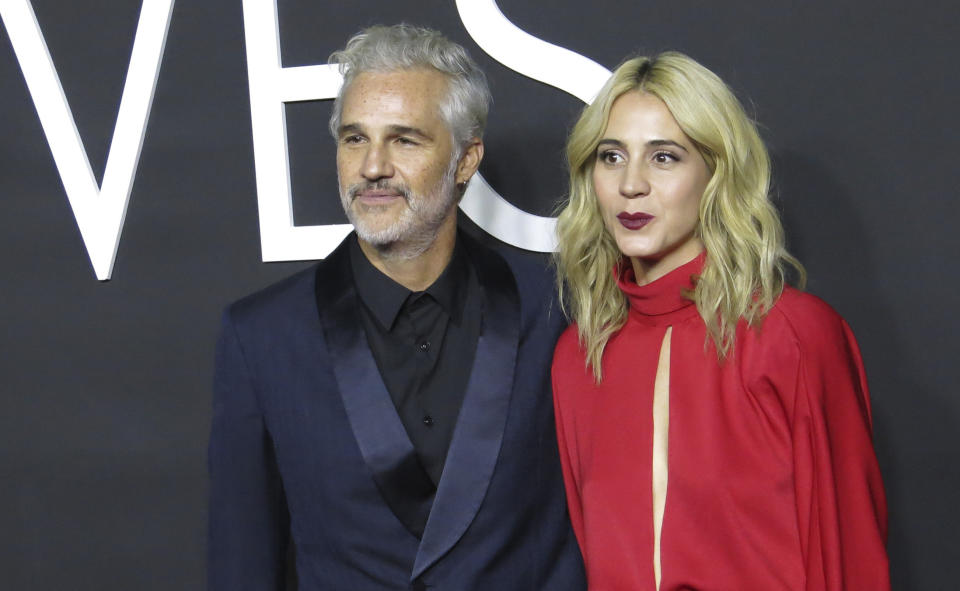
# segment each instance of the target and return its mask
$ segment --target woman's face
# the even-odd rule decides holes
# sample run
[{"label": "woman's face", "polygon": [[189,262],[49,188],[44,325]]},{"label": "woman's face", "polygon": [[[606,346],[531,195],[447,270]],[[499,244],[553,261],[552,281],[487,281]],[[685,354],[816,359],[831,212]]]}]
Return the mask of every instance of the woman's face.
[{"label": "woman's face", "polygon": [[593,173],[593,182],[606,228],[615,239],[620,251],[631,259],[639,285],[649,283],[694,258],[702,251],[703,245],[696,235],[699,203],[711,174],[703,158],[693,143],[683,132],[664,103],[656,97],[636,90],[620,95],[613,103],[606,129],[598,146]]}]

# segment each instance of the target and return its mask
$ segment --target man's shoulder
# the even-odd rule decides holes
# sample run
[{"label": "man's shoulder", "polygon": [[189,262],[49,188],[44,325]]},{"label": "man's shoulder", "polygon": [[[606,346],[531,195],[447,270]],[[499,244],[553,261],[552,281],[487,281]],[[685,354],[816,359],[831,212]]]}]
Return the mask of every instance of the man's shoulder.
[{"label": "man's shoulder", "polygon": [[227,314],[236,322],[247,322],[260,318],[289,314],[302,306],[305,301],[311,302],[315,300],[314,295],[314,288],[318,265],[315,264],[241,298],[230,304],[227,308]]},{"label": "man's shoulder", "polygon": [[521,297],[542,297],[553,293],[555,286],[555,275],[548,255],[529,252],[499,244],[483,243],[472,237],[468,237],[467,244],[472,259],[476,260],[480,257],[500,257],[507,265],[516,283]]},{"label": "man's shoulder", "polygon": [[[474,264],[482,257],[489,261],[495,258],[505,263],[516,289],[516,293],[520,309],[520,326],[522,332],[529,331],[546,334],[551,345],[566,326],[567,322],[560,308],[554,273],[547,255],[531,253],[501,245],[480,244],[471,239],[469,252]],[[484,289],[497,286],[486,284]]]},{"label": "man's shoulder", "polygon": [[[345,242],[325,259],[237,300],[228,306],[227,312],[236,322],[264,318],[276,319],[278,317],[302,318],[305,313],[315,313],[317,309],[317,283],[322,281],[328,284],[337,281],[337,276],[342,270],[345,255]],[[347,280],[346,274],[343,280]]]}]

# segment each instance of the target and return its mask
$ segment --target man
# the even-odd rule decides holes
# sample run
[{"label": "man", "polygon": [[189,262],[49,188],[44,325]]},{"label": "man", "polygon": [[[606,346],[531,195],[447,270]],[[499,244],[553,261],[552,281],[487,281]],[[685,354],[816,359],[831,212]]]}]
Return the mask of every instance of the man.
[{"label": "man", "polygon": [[514,254],[493,252],[456,231],[457,203],[483,157],[482,135],[490,98],[484,76],[462,48],[432,31],[404,26],[367,28],[332,57],[346,77],[331,118],[342,203],[356,232],[319,265],[233,304],[225,313],[217,354],[213,420],[209,456],[211,475],[209,581],[210,590],[283,589],[288,541],[292,541],[300,590],[572,590],[585,588],[580,555],[568,521],[554,431],[548,367],[564,320],[549,302],[552,283],[544,269]]}]

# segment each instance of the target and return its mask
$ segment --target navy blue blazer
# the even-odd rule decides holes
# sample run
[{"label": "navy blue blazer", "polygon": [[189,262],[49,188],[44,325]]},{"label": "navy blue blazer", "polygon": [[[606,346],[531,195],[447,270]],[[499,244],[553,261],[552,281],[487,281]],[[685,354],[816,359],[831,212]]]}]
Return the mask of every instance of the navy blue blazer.
[{"label": "navy blue blazer", "polygon": [[225,313],[216,355],[212,430],[209,450],[210,494],[208,577],[210,591],[274,590],[284,588],[287,541],[293,539],[299,590],[367,591],[436,588],[444,591],[583,590],[586,586],[580,553],[569,523],[555,436],[549,371],[554,345],[565,323],[556,305],[550,273],[523,255],[490,250],[460,233],[483,291],[482,326],[471,374],[443,472],[421,540],[405,527],[403,511],[418,511],[416,504],[404,504],[404,466],[414,450],[378,371],[362,327],[345,243],[319,264],[231,305]]}]

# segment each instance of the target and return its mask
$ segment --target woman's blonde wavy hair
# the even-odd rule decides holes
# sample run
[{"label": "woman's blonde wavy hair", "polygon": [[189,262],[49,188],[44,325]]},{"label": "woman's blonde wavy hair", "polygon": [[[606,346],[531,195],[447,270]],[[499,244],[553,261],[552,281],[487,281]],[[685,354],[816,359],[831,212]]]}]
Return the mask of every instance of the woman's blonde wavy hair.
[{"label": "woman's blonde wavy hair", "polygon": [[593,184],[593,171],[598,143],[605,131],[613,101],[627,92],[639,91],[662,99],[685,134],[694,142],[712,174],[700,202],[698,234],[708,255],[691,297],[706,325],[708,336],[722,362],[731,350],[740,318],[756,327],[781,294],[787,279],[787,268],[792,266],[801,289],[807,276],[801,263],[786,251],[782,224],[769,196],[771,168],[768,152],[754,125],[733,93],[718,76],[688,56],[673,51],[654,57],[636,57],[620,65],[591,104],[585,107],[567,143],[570,192],[557,221],[559,248],[555,256],[562,302],[578,328],[587,363],[598,383],[602,380],[601,359],[607,340],[625,324],[629,302],[619,288],[613,271],[624,259],[602,219]]}]

